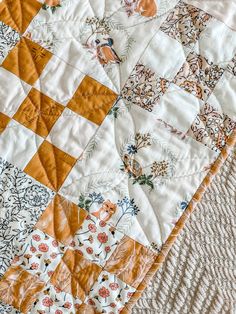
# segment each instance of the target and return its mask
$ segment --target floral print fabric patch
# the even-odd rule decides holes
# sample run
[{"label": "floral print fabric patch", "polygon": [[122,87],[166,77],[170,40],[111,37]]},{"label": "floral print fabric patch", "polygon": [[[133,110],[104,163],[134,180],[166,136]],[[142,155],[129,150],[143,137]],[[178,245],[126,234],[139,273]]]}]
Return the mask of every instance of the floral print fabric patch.
[{"label": "floral print fabric patch", "polygon": [[179,223],[198,196],[198,190],[204,180],[215,171],[217,160],[224,154],[235,133],[236,125],[236,32],[208,13],[183,0],[109,0],[97,2],[70,0],[3,0],[0,4],[0,241],[0,313],[67,314],[89,313],[126,314],[131,312],[132,305],[146,286],[151,275],[163,259],[170,244],[171,237],[179,232]]},{"label": "floral print fabric patch", "polygon": [[224,69],[214,64],[201,56],[190,53],[185,61],[187,61],[180,70],[176,77],[175,82],[176,84],[203,100],[206,100],[209,96],[222,75],[224,73]]},{"label": "floral print fabric patch", "polygon": [[173,11],[169,14],[165,22],[161,25],[161,30],[170,36],[179,41],[185,46],[190,46],[198,40],[201,33],[206,27],[209,20],[210,20],[211,16],[205,12],[191,5],[185,4],[184,2],[180,1]]}]

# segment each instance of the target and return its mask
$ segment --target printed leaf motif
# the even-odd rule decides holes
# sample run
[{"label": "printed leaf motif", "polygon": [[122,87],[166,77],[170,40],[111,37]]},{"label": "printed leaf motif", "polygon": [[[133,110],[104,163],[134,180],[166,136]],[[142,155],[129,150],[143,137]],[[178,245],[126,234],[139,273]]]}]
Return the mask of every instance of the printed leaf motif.
[{"label": "printed leaf motif", "polygon": [[224,69],[218,65],[211,62],[204,57],[193,52],[191,52],[187,57],[186,61],[177,74],[175,78],[174,83],[178,85],[185,90],[190,93],[202,100],[206,100],[210,95],[224,72]]},{"label": "printed leaf motif", "polygon": [[192,125],[188,133],[190,135],[198,141],[208,146],[212,149],[216,151],[220,151],[224,147],[229,136],[233,131],[236,127],[236,123],[225,114],[221,113],[212,106],[210,104],[206,103],[201,109],[195,120]]},{"label": "printed leaf motif", "polygon": [[121,170],[128,173],[129,178],[133,179],[133,184],[147,185],[151,190],[154,189],[154,181],[159,177],[164,177],[168,176],[169,170],[169,162],[164,160],[159,162],[155,161],[152,164],[150,168],[150,173],[144,173],[141,164],[135,159],[135,155],[137,154],[140,149],[146,148],[152,145],[152,141],[151,136],[149,133],[142,134],[137,132],[134,138],[134,143],[128,143],[124,150],[128,151],[122,156],[123,164],[120,169]]},{"label": "printed leaf motif", "polygon": [[121,92],[121,94],[126,103],[130,104],[129,103],[137,105],[146,110],[151,112],[157,104],[161,96],[163,96],[167,89],[170,83],[166,79],[162,78],[158,78],[152,70],[144,65],[140,63],[138,63],[131,74]]},{"label": "printed leaf motif", "polygon": [[88,194],[87,198],[85,195],[80,195],[79,200],[78,206],[85,209],[85,210],[89,211],[91,206],[94,204],[101,204],[105,201],[104,200],[101,194],[102,193],[98,193],[95,192]]},{"label": "printed leaf motif", "polygon": [[168,35],[182,43],[185,46],[190,46],[196,43],[201,33],[205,28],[207,24],[211,17],[210,15],[201,10],[196,7],[184,3],[184,2],[180,1],[173,10],[168,16],[165,22],[162,24],[160,29]]},{"label": "printed leaf motif", "polygon": [[0,22],[0,62],[5,58],[7,54],[17,43],[20,39],[20,37],[19,33],[12,29],[12,28],[1,21]]},{"label": "printed leaf motif", "polygon": [[14,166],[1,158],[0,159],[0,203],[1,207],[0,230],[0,274],[4,273],[21,245],[32,231],[32,228],[54,195],[54,193],[31,178]]}]

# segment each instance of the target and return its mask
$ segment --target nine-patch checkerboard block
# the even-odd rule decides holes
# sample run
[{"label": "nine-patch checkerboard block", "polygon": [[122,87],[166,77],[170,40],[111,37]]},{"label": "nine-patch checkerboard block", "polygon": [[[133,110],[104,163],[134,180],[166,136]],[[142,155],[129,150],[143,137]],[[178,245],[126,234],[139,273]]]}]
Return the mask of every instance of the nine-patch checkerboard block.
[{"label": "nine-patch checkerboard block", "polygon": [[[94,306],[101,313],[104,309],[118,312],[123,308],[145,276],[156,257],[156,253],[123,234],[112,226],[98,219],[81,208],[57,194],[39,219],[33,231],[22,246],[19,255],[15,256],[12,264],[4,275],[0,283],[0,296],[3,301],[12,305],[23,313],[37,313],[37,310],[45,311],[49,308],[56,313],[67,313],[68,308],[73,313],[80,313],[81,307],[88,306]],[[19,291],[25,296],[22,300],[19,296]]]},{"label": "nine-patch checkerboard block", "polygon": [[[235,66],[236,40],[235,32],[220,21],[198,8],[183,1],[180,2],[171,10],[136,65],[122,90],[123,99],[128,103],[136,104],[148,111],[152,112],[173,132],[178,131],[188,135],[217,152],[221,150],[235,127],[236,115],[236,107],[234,103],[236,84]],[[142,83],[146,80],[146,84]]]},{"label": "nine-patch checkerboard block", "polygon": [[[2,156],[53,190],[58,190],[69,172],[92,136],[107,114],[117,97],[113,91],[67,64],[36,43],[25,37],[19,36],[19,41],[8,52],[4,57],[0,70],[1,77],[4,81],[4,87],[1,91],[1,127],[0,148],[2,152]],[[17,9],[18,1],[11,6],[12,11]],[[19,29],[13,22],[9,25]],[[37,1],[36,9],[39,5]]]}]

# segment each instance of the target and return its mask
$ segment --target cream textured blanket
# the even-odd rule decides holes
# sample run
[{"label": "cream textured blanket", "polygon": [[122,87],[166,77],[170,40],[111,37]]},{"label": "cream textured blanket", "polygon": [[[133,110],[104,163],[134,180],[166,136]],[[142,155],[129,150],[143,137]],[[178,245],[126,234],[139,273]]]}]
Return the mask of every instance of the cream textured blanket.
[{"label": "cream textured blanket", "polygon": [[149,314],[153,313],[164,314],[232,314],[236,313],[236,263],[235,259],[236,253],[236,221],[235,217],[236,199],[236,193],[235,189],[236,181],[236,148],[228,158],[221,170],[197,207],[173,246],[165,262],[133,310],[133,314]]}]

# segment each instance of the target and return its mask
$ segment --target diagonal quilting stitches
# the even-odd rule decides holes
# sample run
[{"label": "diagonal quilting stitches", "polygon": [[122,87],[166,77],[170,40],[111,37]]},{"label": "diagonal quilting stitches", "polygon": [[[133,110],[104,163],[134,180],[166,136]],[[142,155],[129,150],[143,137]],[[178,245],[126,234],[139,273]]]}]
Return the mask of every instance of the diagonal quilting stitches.
[{"label": "diagonal quilting stitches", "polygon": [[99,266],[91,262],[84,258],[78,250],[70,250],[68,249],[62,258],[60,263],[54,272],[51,278],[51,283],[57,288],[71,294],[75,297],[77,297],[84,302],[86,296],[90,290],[94,282],[97,278],[102,269]]},{"label": "diagonal quilting stitches", "polygon": [[57,194],[53,200],[46,209],[38,221],[36,227],[46,233],[60,242],[66,245],[70,244],[73,240],[74,234],[80,227],[82,225],[87,214],[84,210],[79,208],[74,204],[58,194]]},{"label": "diagonal quilting stitches", "polygon": [[29,24],[33,18],[39,11],[42,6],[39,1],[23,0],[4,0],[6,1],[1,1],[0,6],[0,20],[4,22],[6,24],[10,26],[17,31],[21,33],[24,33]]},{"label": "diagonal quilting stitches", "polygon": [[76,112],[91,121],[99,125],[101,124],[112,105],[116,101],[117,95],[109,89],[95,80],[88,76],[85,77],[78,88],[73,97],[69,102],[67,106],[70,109]]},{"label": "diagonal quilting stitches", "polygon": [[54,124],[63,111],[64,107],[56,102],[52,99],[41,93],[37,89],[32,88],[28,95],[18,109],[13,118],[20,123],[33,131],[37,134],[45,138],[49,133]]},{"label": "diagonal quilting stitches", "polygon": [[33,85],[39,77],[48,62],[52,56],[50,52],[39,45],[24,37],[21,37],[21,39],[15,47],[11,50],[6,58],[2,63],[2,67],[16,75],[27,83]]},{"label": "diagonal quilting stitches", "polygon": [[30,309],[38,294],[43,288],[45,283],[32,276],[26,271],[24,271],[21,267],[13,266],[8,269],[1,281],[0,289],[0,293],[1,299],[7,303],[12,304],[16,308],[20,309],[23,313],[27,313]]},{"label": "diagonal quilting stitches", "polygon": [[156,254],[149,249],[143,246],[137,242],[133,240],[128,237],[124,237],[114,253],[109,259],[106,264],[105,269],[111,273],[116,274],[120,279],[134,287],[138,287],[141,282],[145,276],[148,270],[151,266],[155,260]]},{"label": "diagonal quilting stitches", "polygon": [[[13,117],[13,124],[8,128],[12,127],[13,133],[17,132],[17,126],[26,126],[21,130],[31,130],[40,136],[45,137],[50,133],[51,129],[55,123],[62,114],[63,106],[34,88],[32,88],[27,96],[16,111]],[[46,141],[44,141],[25,169],[34,177],[51,188],[57,190],[70,170],[75,159],[61,150]],[[11,54],[5,59],[3,67],[17,75],[23,80],[31,84],[36,82],[46,67],[49,60],[48,55],[46,50],[29,40],[24,37]],[[75,113],[82,110],[82,114],[99,124],[101,123],[111,106],[117,95],[107,88],[87,76],[85,76],[75,94],[80,97],[79,101],[84,103],[79,108],[75,98],[72,108]],[[50,269],[53,265],[49,259],[45,257],[41,262],[42,252],[47,253],[49,246],[51,251],[50,258],[54,258],[54,263],[57,262],[56,256],[61,256],[61,253],[56,252],[50,244],[44,243],[45,245],[39,248],[42,250],[36,254],[38,255],[33,257],[35,247],[27,245],[23,247],[25,251],[24,257],[21,266],[26,268],[28,272],[36,273],[40,267],[48,267],[48,272],[50,276]],[[64,213],[64,218],[69,219],[71,214],[73,218],[71,229],[67,234],[61,234],[61,240],[65,242],[72,239],[70,237],[79,226],[75,220],[75,215],[78,211],[77,207],[72,205],[70,208],[74,208],[74,211]],[[1,112],[1,132],[5,131],[11,118]],[[93,109],[92,104],[96,99],[97,110],[99,110],[99,115],[93,116]],[[24,310],[24,305],[17,303],[12,304],[20,310]],[[33,189],[31,198],[36,193],[39,198],[41,190]],[[45,171],[46,167],[54,172],[51,178]],[[37,157],[39,168],[37,169],[32,165]],[[40,234],[45,241],[52,240],[49,236]],[[18,52],[25,61],[24,65],[18,57]],[[35,258],[34,263],[33,261],[29,267],[28,263],[30,258]],[[42,155],[47,158],[46,159],[39,156],[40,151],[46,153]],[[51,161],[55,161],[55,167],[51,168]],[[24,131],[27,139],[27,133],[33,135],[30,131]],[[52,233],[49,224],[45,228]],[[19,60],[19,68],[15,67]],[[25,64],[29,65],[29,68],[24,68]],[[5,138],[6,133],[2,134]],[[26,232],[23,228],[22,233]],[[14,120],[19,122],[15,124]],[[19,262],[17,259],[13,262]],[[17,142],[13,143],[17,146]],[[19,164],[23,168],[22,163]],[[31,73],[30,68],[33,70]]]},{"label": "diagonal quilting stitches", "polygon": [[33,177],[40,182],[44,184],[50,188],[57,191],[65,179],[65,178],[77,160],[56,147],[45,140],[27,165],[24,170],[25,172]]}]

